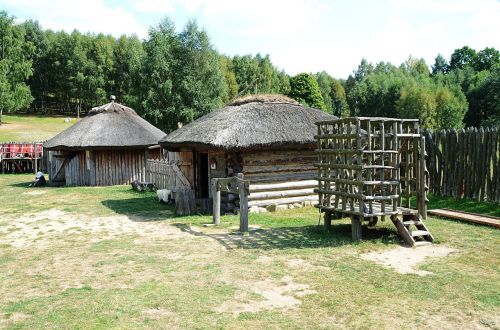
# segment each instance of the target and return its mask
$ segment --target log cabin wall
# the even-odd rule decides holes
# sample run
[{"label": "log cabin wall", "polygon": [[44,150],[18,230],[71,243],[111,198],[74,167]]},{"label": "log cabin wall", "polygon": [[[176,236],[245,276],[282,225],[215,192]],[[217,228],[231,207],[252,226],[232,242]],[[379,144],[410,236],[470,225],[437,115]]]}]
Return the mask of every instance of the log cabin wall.
[{"label": "log cabin wall", "polygon": [[89,150],[76,152],[66,163],[64,171],[65,181],[65,185],[77,186],[81,185],[100,186],[118,185],[129,184],[135,180],[146,181],[146,150]]},{"label": "log cabin wall", "polygon": [[300,204],[301,206],[307,203],[317,202],[318,198],[314,191],[317,186],[317,182],[315,179],[317,170],[314,165],[317,160],[317,156],[313,150],[289,150],[287,151],[276,151],[254,152],[242,154],[242,165],[244,178],[250,181],[249,207],[253,209],[278,205],[285,205]]},{"label": "log cabin wall", "polygon": [[[249,207],[265,207],[276,204],[280,205],[289,204],[317,202],[317,194],[312,190],[317,187],[316,175],[317,170],[314,165],[318,158],[313,150],[289,150],[287,151],[260,151],[235,153],[209,152],[209,163],[216,162],[216,169],[209,167],[209,178],[220,178],[230,176],[236,172],[242,171],[245,179],[250,181]],[[222,196],[223,208],[227,211],[238,207],[238,199],[234,196]]]}]

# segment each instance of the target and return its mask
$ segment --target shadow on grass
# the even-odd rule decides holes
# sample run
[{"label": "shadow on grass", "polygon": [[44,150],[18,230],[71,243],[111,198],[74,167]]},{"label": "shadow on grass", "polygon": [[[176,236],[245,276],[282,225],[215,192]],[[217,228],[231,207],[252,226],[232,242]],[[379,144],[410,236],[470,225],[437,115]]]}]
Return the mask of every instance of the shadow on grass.
[{"label": "shadow on grass", "polygon": [[[301,227],[284,227],[265,229],[258,228],[250,230],[248,235],[243,235],[237,232],[233,233],[206,233],[195,230],[190,226],[186,224],[177,223],[172,225],[177,227],[182,231],[200,237],[206,237],[217,241],[228,250],[241,249],[258,249],[267,250],[296,248],[294,249],[332,247],[359,244],[351,240],[351,228],[350,224],[339,224],[332,227],[332,231],[328,232],[321,227],[313,225]],[[377,240],[385,244],[399,244],[400,240],[395,232],[387,228],[370,228],[363,226],[363,238],[366,240]]]},{"label": "shadow on grass", "polygon": [[149,196],[143,196],[145,197],[140,197],[124,199],[108,200],[101,201],[101,204],[119,214],[126,215],[133,221],[142,222],[167,220],[175,217],[174,209],[173,206],[158,202],[158,200]]}]

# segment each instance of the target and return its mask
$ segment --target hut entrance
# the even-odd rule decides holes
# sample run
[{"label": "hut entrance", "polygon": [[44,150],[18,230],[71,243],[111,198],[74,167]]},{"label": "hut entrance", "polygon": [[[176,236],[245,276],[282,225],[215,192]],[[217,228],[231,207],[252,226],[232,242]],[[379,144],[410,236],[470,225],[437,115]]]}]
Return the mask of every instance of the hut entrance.
[{"label": "hut entrance", "polygon": [[197,181],[198,189],[197,194],[198,192],[198,198],[209,198],[209,170],[208,157],[208,153],[199,153],[198,156],[197,168],[198,176]]}]

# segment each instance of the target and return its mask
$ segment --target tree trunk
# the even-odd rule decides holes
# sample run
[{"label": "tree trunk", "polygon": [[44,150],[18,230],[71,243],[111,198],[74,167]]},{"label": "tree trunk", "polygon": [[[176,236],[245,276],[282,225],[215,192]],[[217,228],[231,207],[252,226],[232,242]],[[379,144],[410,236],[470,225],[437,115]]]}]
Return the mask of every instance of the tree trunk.
[{"label": "tree trunk", "polygon": [[0,109],[0,126],[2,126],[2,119],[3,111],[4,110]]}]

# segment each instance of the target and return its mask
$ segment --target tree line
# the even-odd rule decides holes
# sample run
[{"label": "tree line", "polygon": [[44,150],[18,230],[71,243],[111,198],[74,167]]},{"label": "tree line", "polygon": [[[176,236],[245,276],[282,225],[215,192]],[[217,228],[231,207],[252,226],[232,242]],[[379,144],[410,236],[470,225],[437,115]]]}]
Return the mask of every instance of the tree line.
[{"label": "tree line", "polygon": [[274,66],[269,56],[256,55],[230,56],[218,53],[211,43],[207,32],[199,28],[195,21],[189,21],[178,33],[172,21],[167,18],[149,29],[147,39],[141,40],[135,36],[123,36],[116,38],[109,35],[45,30],[35,21],[29,20],[18,24],[5,12],[0,12],[0,123],[2,113],[27,110],[39,113],[69,113],[77,115],[107,101],[109,95],[116,95],[118,101],[132,107],[142,116],[160,128],[168,132],[230,102],[239,96],[258,93],[278,93],[288,95],[305,105],[321,109],[338,116],[379,116],[420,118],[424,126],[430,128],[460,128],[466,126],[496,126],[500,125],[499,94],[499,77],[500,65],[499,52],[491,47],[477,52],[467,46],[454,51],[449,61],[439,54],[430,69],[424,60],[411,57],[399,66],[383,62],[372,64],[364,59],[347,79],[335,79],[326,72],[302,73],[292,76]]}]

